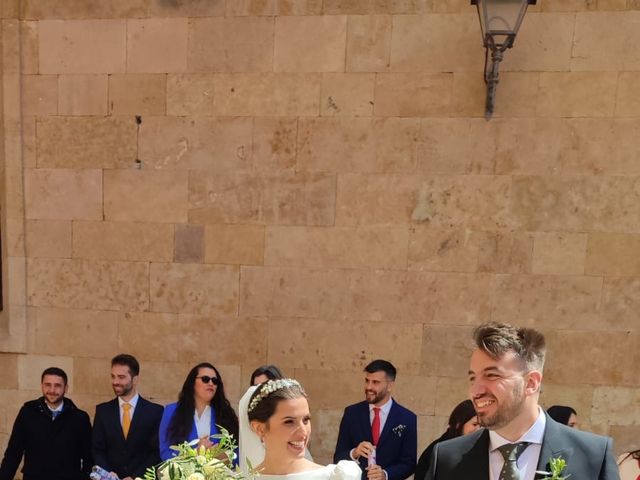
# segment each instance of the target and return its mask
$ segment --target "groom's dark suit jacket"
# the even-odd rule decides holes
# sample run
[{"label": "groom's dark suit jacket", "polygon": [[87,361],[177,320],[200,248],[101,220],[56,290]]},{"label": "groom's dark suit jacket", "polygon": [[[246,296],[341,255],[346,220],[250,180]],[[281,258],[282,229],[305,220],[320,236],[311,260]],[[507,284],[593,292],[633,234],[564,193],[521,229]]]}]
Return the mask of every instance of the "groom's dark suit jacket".
[{"label": "groom's dark suit jacket", "polygon": [[120,419],[120,408],[117,398],[105,403],[97,405],[92,434],[92,451],[95,463],[108,471],[114,471],[121,479],[129,476],[134,478],[143,476],[147,467],[160,463],[158,435],[158,431],[163,411],[163,407],[139,397],[132,419],[128,435],[125,440]]},{"label": "groom's dark suit jacket", "polygon": [[[376,450],[376,462],[388,473],[388,480],[403,480],[413,474],[415,470],[417,450],[417,418],[415,414],[399,404],[394,400],[380,436]],[[340,426],[338,439],[334,456],[334,464],[341,460],[351,460],[350,451],[363,441],[372,442],[372,437],[369,404],[365,401],[346,407]],[[362,479],[366,479],[367,459],[360,457],[359,463],[363,473]]]},{"label": "groom's dark suit jacket", "polygon": [[[614,456],[611,438],[580,431],[557,423],[547,415],[545,432],[537,470],[549,472],[550,468],[548,464],[550,458],[563,457],[568,465],[563,472],[564,476],[571,475],[570,480],[619,480],[618,470]],[[489,430],[483,429],[473,433],[437,444],[434,449],[430,469],[425,478],[429,480],[489,480]],[[542,475],[536,475],[536,479],[545,477]]]}]

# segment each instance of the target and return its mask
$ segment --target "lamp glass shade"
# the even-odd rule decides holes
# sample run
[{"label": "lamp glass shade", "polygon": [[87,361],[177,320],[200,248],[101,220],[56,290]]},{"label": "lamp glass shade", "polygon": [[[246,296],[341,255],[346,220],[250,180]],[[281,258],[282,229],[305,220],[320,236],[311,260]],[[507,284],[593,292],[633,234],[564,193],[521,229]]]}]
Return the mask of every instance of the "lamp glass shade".
[{"label": "lamp glass shade", "polygon": [[481,26],[483,37],[492,36],[497,44],[501,43],[499,38],[514,38],[519,29],[527,9],[530,0],[476,0]]}]

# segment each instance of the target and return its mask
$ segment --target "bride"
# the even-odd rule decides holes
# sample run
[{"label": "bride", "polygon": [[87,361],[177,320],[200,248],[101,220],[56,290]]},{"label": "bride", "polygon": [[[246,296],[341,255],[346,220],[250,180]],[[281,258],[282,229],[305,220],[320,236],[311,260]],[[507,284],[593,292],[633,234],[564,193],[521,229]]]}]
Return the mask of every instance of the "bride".
[{"label": "bride", "polygon": [[[260,475],[260,479],[269,480],[293,480],[297,479],[312,480],[361,480],[361,470],[354,461],[341,461],[336,465],[321,466],[305,458],[305,452],[311,433],[310,413],[306,395],[301,385],[294,379],[278,379],[269,381],[258,386],[252,394],[245,411],[239,412],[243,420],[248,419],[250,424],[242,420],[240,435],[241,445],[247,445],[247,437],[257,438],[264,447],[264,460],[258,465],[253,466]],[[243,452],[241,447],[240,453],[241,457],[253,452]]]}]

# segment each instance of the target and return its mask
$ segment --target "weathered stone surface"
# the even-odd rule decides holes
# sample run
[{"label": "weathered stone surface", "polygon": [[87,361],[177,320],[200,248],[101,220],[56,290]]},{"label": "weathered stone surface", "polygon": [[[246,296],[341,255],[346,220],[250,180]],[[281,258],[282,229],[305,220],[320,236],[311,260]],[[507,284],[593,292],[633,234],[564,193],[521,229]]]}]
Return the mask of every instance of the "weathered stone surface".
[{"label": "weathered stone surface", "polygon": [[615,116],[620,117],[636,117],[640,116],[640,75],[636,72],[619,72],[616,96]]},{"label": "weathered stone surface", "polygon": [[[470,7],[470,4],[464,0],[426,0],[426,11],[429,13],[473,13],[473,7]],[[375,0],[379,2],[383,0]]]},{"label": "weathered stone surface", "polygon": [[146,166],[161,169],[191,170],[198,169],[224,173],[249,170],[251,160],[252,128],[252,120],[248,118],[174,117],[147,117],[140,130],[139,145],[140,158]]},{"label": "weathered stone surface", "polygon": [[313,417],[313,428],[312,428],[310,445],[312,445],[314,462],[318,462],[323,465],[332,463],[334,450],[336,445],[340,422],[343,414],[343,409],[329,410],[315,410],[312,401],[310,406]]},{"label": "weathered stone surface", "polygon": [[599,275],[640,275],[640,261],[638,257],[638,253],[640,248],[640,235],[635,235],[608,233],[593,233],[589,235],[589,241],[586,256],[586,273]]},{"label": "weathered stone surface", "polygon": [[141,170],[110,170],[104,172],[104,205],[105,219],[111,221],[141,221],[167,223],[181,223],[187,220],[187,184],[188,178],[186,172]]},{"label": "weathered stone surface", "polygon": [[178,263],[201,263],[204,261],[205,241],[205,228],[201,225],[183,225],[179,224],[175,226],[175,232],[174,261]]},{"label": "weathered stone surface", "polygon": [[22,21],[20,24],[20,41],[21,49],[20,53],[21,69],[21,73],[26,74],[34,74],[38,73],[38,65],[39,61],[38,56],[38,21]]},{"label": "weathered stone surface", "polygon": [[[327,410],[331,409],[342,410],[348,405],[361,401],[364,397],[364,373],[351,368],[347,371],[336,371],[331,376],[326,375],[326,370],[318,369],[318,370],[298,368],[294,370],[295,377],[304,387],[310,401],[311,408],[315,410]],[[332,395],[325,395],[327,391],[332,391]]]},{"label": "weathered stone surface", "polygon": [[51,258],[55,257],[66,258],[70,258],[72,249],[72,225],[70,221],[43,220],[32,220],[25,223],[25,230],[26,252],[28,257],[46,257]]},{"label": "weathered stone surface", "polygon": [[276,17],[273,67],[275,72],[337,72],[344,71],[347,27],[347,16],[324,16],[288,16]]},{"label": "weathered stone surface", "polygon": [[59,80],[59,92],[58,107],[60,115],[82,115],[105,116],[107,112],[107,96],[108,90],[107,86],[108,82],[106,75],[60,75]]},{"label": "weathered stone surface", "polygon": [[25,210],[27,219],[40,219],[55,220],[78,219],[92,220],[102,218],[102,171],[98,170],[37,169],[30,169],[25,172]]},{"label": "weathered stone surface", "polygon": [[496,275],[492,282],[493,310],[491,316],[492,320],[533,326],[539,328],[554,328],[590,330],[598,330],[602,328],[599,313],[599,293],[602,289],[602,277],[527,275]]},{"label": "weathered stone surface", "polygon": [[43,116],[48,115],[56,115],[58,112],[58,78],[54,75],[22,75],[22,111],[24,116],[37,115]]},{"label": "weathered stone surface", "polygon": [[46,167],[65,168],[125,168],[133,165],[136,158],[136,126],[133,118],[86,118],[64,117],[39,118],[37,125],[37,164],[39,168]]},{"label": "weathered stone surface", "polygon": [[572,117],[612,117],[615,107],[615,99],[618,74],[611,72],[541,72],[540,77],[540,83],[537,108],[537,115],[545,117],[549,116]]},{"label": "weathered stone surface", "polygon": [[449,325],[425,325],[423,331],[422,352],[421,361],[422,359],[421,374],[436,377],[467,377],[469,367],[469,359],[473,350],[472,335],[473,327],[453,327]]},{"label": "weathered stone surface", "polygon": [[425,117],[446,116],[450,109],[453,75],[449,73],[431,74],[385,73],[376,76],[375,103],[374,111],[376,116]]},{"label": "weathered stone surface", "polygon": [[56,366],[64,370],[69,379],[71,393],[74,386],[72,382],[74,375],[73,359],[69,356],[23,355],[18,356],[18,381],[20,390],[30,390],[37,394],[34,397],[41,395],[41,374],[47,367]]},{"label": "weathered stone surface", "polygon": [[206,263],[249,265],[262,265],[264,261],[265,227],[256,225],[206,225],[205,230],[204,258]]},{"label": "weathered stone surface", "polygon": [[[74,383],[74,391],[73,400],[75,402],[78,395],[99,395],[104,397],[99,402],[105,401],[113,396],[113,392],[110,379],[110,359],[114,356],[110,353],[108,357],[102,358],[92,358],[82,357],[73,359]],[[94,415],[96,402],[94,402],[90,409],[86,410],[90,415]],[[143,360],[139,357],[138,360]]]},{"label": "weathered stone surface", "polygon": [[213,115],[214,76],[207,74],[179,74],[177,75],[168,75],[166,89],[167,114],[176,116],[197,115]]},{"label": "weathered stone surface", "polygon": [[[467,357],[467,363],[461,366],[464,370],[464,374],[461,372],[460,376],[456,378],[452,377],[441,377],[437,379],[436,393],[435,415],[448,418],[451,412],[456,405],[469,397],[469,382],[467,378],[466,379],[469,366],[469,357]],[[446,419],[444,424],[446,426]]]},{"label": "weathered stone surface", "polygon": [[147,263],[87,260],[77,259],[39,259],[33,258],[27,260],[27,292],[29,305],[33,306],[109,310],[139,311],[147,309],[149,304],[149,268]]},{"label": "weathered stone surface", "polygon": [[372,13],[373,7],[372,2],[368,0],[324,0],[323,5],[323,14],[328,15],[348,14],[355,15],[368,14]]},{"label": "weathered stone surface", "polygon": [[320,96],[321,76],[316,74],[282,73],[272,74],[221,74],[215,76],[214,114],[228,116],[313,116],[318,115],[320,108]]},{"label": "weathered stone surface", "polygon": [[482,71],[483,66],[482,45],[478,40],[477,27],[477,16],[469,15],[430,14],[432,15],[397,15],[393,17],[391,52],[391,70],[401,72],[415,72],[420,71],[437,72]]},{"label": "weathered stone surface", "polygon": [[[8,390],[13,389],[18,389],[18,354],[0,353],[0,362],[3,367],[0,371],[0,388]],[[7,431],[3,429],[2,431]]]},{"label": "weathered stone surface", "polygon": [[97,19],[114,18],[123,18],[144,16],[148,10],[148,0],[112,0],[105,2],[98,0],[31,0],[27,2],[21,2],[22,12],[22,17],[30,19],[78,19],[93,18]]},{"label": "weathered stone surface", "polygon": [[237,0],[232,2],[227,2],[226,11],[227,16],[237,15],[244,16],[258,16],[262,15],[269,16],[300,15],[320,15],[322,12],[322,0]]},{"label": "weathered stone surface", "polygon": [[224,15],[225,9],[225,0],[191,0],[186,2],[180,0],[176,2],[174,1],[167,2],[166,0],[151,0],[150,7],[150,13],[152,16],[183,17],[201,17],[220,16]]},{"label": "weathered stone surface", "polygon": [[335,228],[329,229],[321,227],[268,227],[266,231],[265,246],[265,265],[316,267],[402,269],[406,268],[407,254],[408,232],[406,228],[383,229],[377,228]]},{"label": "weathered stone surface", "polygon": [[254,118],[253,125],[253,146],[252,150],[253,162],[253,168],[259,171],[273,171],[292,170],[296,165],[296,159],[297,153],[296,144],[296,140],[298,132],[298,122],[296,118],[282,117],[276,117],[272,118],[266,117],[264,118]]},{"label": "weathered stone surface", "polygon": [[113,356],[114,352],[118,349],[117,339],[118,335],[118,319],[121,313],[95,310],[78,310],[62,308],[30,308],[29,313],[30,320],[35,322],[34,353],[55,355],[62,351],[72,357],[91,357],[96,358]]},{"label": "weathered stone surface", "polygon": [[365,16],[348,16],[348,27],[346,58],[346,71],[355,72],[381,72],[389,70],[392,32],[392,17],[384,15],[369,15]]},{"label": "weathered stone surface", "polygon": [[227,315],[236,313],[238,309],[239,267],[195,264],[182,264],[152,263],[150,269],[150,284],[151,310],[156,312],[205,314],[220,314]]},{"label": "weathered stone surface", "polygon": [[189,72],[266,72],[271,71],[273,63],[274,41],[274,19],[267,17],[213,17],[191,19],[189,23],[189,42],[187,63]]},{"label": "weathered stone surface", "polygon": [[598,387],[594,390],[593,401],[593,406],[591,418],[596,423],[600,423],[612,425],[628,426],[637,424],[637,420],[640,416],[640,389],[634,388],[610,387]]},{"label": "weathered stone surface", "polygon": [[109,76],[109,103],[108,107],[110,115],[163,115],[165,111],[167,83],[167,78],[165,75],[153,74],[128,74],[124,75],[113,75]]},{"label": "weathered stone surface", "polygon": [[375,77],[373,74],[355,73],[351,74],[347,73],[327,73],[322,76],[321,109],[321,116],[331,116],[368,117],[372,115],[373,111],[373,104]]},{"label": "weathered stone surface", "polygon": [[126,33],[126,23],[122,20],[44,20],[39,22],[38,29],[39,72],[43,74],[77,74],[124,73],[127,64],[126,53],[127,38]]},{"label": "weathered stone surface", "polygon": [[329,119],[319,118],[317,119],[301,119],[299,123],[297,167],[303,171],[330,172],[370,172],[374,173],[389,172],[411,172],[415,168],[417,145],[419,133],[419,121],[413,118],[355,119]]},{"label": "weathered stone surface", "polygon": [[186,18],[165,19],[155,18],[148,19],[127,19],[127,72],[140,73],[173,73],[186,71],[187,67],[188,22]]},{"label": "weathered stone surface", "polygon": [[78,258],[139,261],[171,261],[173,257],[173,226],[166,224],[110,222],[80,222],[73,223],[73,257]]},{"label": "weathered stone surface", "polygon": [[590,0],[543,0],[541,4],[541,10],[544,12],[570,12],[594,10],[597,8],[596,1]]},{"label": "weathered stone surface", "polygon": [[630,331],[634,330],[637,325],[637,313],[640,306],[640,278],[636,277],[605,277],[602,296],[601,319],[604,328],[608,330],[623,330]]},{"label": "weathered stone surface", "polygon": [[374,0],[373,4],[374,12],[378,13],[393,14],[413,14],[424,13],[427,11],[428,1],[422,0]]},{"label": "weathered stone surface", "polygon": [[[406,374],[418,374],[420,369],[420,343],[422,324],[369,322],[338,323],[319,319],[310,320],[295,318],[288,318],[269,320],[269,361],[290,368],[319,369],[343,369],[347,367],[360,370],[375,358],[393,358],[395,367]],[[306,338],[314,338],[314,348],[310,349],[305,346]],[[400,351],[391,345],[395,342],[404,346]],[[389,338],[395,340],[390,343]]]},{"label": "weathered stone surface", "polygon": [[435,409],[437,377],[426,376],[405,375],[401,373],[397,378],[393,390],[393,397],[396,398],[418,415],[432,415]]},{"label": "weathered stone surface", "polygon": [[[184,336],[182,332],[187,326],[178,321],[177,314],[139,312],[137,313],[127,313],[118,317],[117,330],[117,349],[135,356],[139,359],[155,361],[179,361],[179,352]],[[181,332],[180,336],[176,334],[177,324]]]},{"label": "weathered stone surface", "polygon": [[319,174],[244,175],[221,175],[199,171],[190,172],[189,221],[197,223],[239,223],[287,225],[333,225],[335,193],[335,176]]},{"label": "weathered stone surface", "polygon": [[[577,385],[561,384],[556,384],[545,382],[540,399],[541,406],[546,409],[553,405],[568,405],[573,407],[578,413],[579,424],[591,421],[592,415],[591,416],[594,394],[594,386],[582,384]],[[578,426],[582,429],[582,424]]]},{"label": "weathered stone surface", "polygon": [[592,231],[617,232],[640,232],[640,203],[638,198],[640,194],[637,187],[638,177],[607,176],[565,175],[563,176],[525,176],[513,177],[511,212],[523,228],[529,230],[577,232]]},{"label": "weathered stone surface", "polygon": [[532,273],[541,274],[581,275],[585,273],[585,259],[587,256],[587,234],[546,233],[540,232],[535,235],[533,250],[532,269]]}]

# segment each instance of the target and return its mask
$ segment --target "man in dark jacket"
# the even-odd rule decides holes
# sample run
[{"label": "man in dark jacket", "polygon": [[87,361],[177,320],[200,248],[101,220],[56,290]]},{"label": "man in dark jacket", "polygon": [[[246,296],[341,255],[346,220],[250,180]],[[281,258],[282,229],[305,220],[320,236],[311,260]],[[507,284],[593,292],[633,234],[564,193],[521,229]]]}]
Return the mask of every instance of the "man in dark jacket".
[{"label": "man in dark jacket", "polygon": [[92,464],[90,449],[91,441],[91,426],[88,414],[76,407],[72,401],[64,396],[67,390],[67,375],[63,370],[56,367],[50,367],[43,372],[41,379],[42,397],[25,403],[18,413],[0,468],[0,480],[12,480],[24,455],[24,465],[22,471],[24,480],[87,480]]}]

